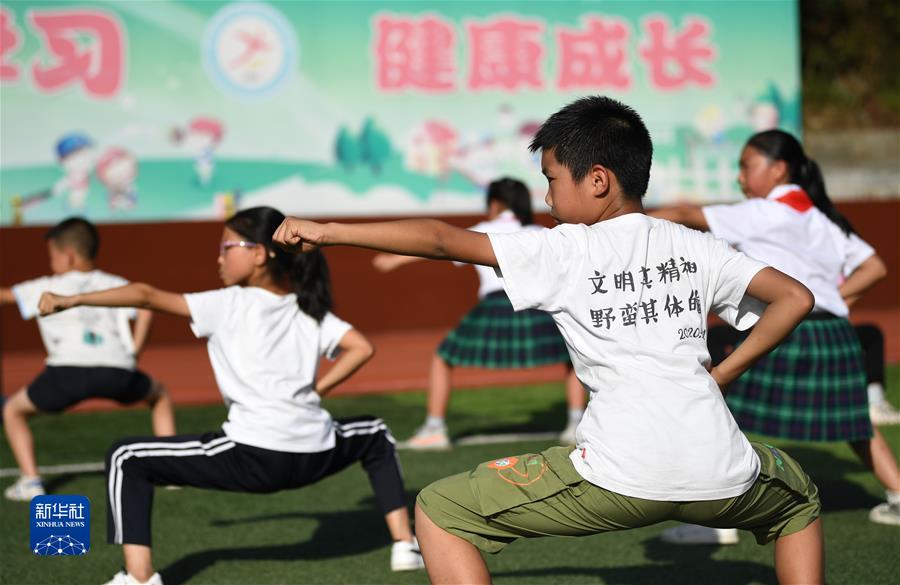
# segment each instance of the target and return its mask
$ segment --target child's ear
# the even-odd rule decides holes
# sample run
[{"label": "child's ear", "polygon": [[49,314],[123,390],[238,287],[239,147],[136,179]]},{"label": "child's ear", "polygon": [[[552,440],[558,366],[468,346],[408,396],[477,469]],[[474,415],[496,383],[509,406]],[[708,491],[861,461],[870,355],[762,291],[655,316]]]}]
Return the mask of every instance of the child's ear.
[{"label": "child's ear", "polygon": [[74,249],[70,247],[66,247],[64,252],[67,264],[70,267],[75,266],[81,256]]},{"label": "child's ear", "polygon": [[612,182],[612,175],[608,168],[598,164],[594,164],[591,168],[586,178],[590,181],[592,195],[596,197],[601,197],[605,195],[609,192]]},{"label": "child's ear", "polygon": [[267,247],[263,245],[259,245],[253,248],[254,254],[254,262],[256,266],[264,266],[266,263],[270,253]]},{"label": "child's ear", "polygon": [[789,182],[790,176],[789,168],[787,162],[779,159],[772,162],[771,170],[774,175],[775,180],[779,183]]}]

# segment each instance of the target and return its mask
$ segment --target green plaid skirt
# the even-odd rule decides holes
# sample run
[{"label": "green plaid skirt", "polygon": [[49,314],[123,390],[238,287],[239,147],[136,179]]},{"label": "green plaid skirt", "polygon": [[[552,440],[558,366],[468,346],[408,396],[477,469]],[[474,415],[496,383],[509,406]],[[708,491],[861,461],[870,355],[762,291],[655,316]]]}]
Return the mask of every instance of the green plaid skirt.
[{"label": "green plaid skirt", "polygon": [[552,317],[545,312],[534,310],[515,312],[505,292],[497,290],[483,298],[462,320],[440,345],[437,352],[442,359],[452,366],[469,366],[498,369],[507,368],[524,368],[557,363],[569,363],[569,358],[565,344]]},{"label": "green plaid skirt", "polygon": [[808,318],[799,324],[790,336],[731,385],[726,393],[727,404],[742,430],[782,438],[810,441],[852,441],[869,439],[873,434],[869,415],[865,373],[861,346],[852,326],[846,319],[829,315]]}]

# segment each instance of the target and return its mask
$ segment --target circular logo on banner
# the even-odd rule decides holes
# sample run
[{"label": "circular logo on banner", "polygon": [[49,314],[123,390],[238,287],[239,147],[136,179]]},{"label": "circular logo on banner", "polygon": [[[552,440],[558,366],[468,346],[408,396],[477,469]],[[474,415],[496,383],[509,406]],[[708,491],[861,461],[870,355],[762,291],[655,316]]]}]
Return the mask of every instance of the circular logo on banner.
[{"label": "circular logo on banner", "polygon": [[260,97],[272,93],[287,81],[295,66],[298,50],[292,27],[280,12],[269,6],[253,3],[243,3],[228,6],[217,12],[207,27],[204,43],[204,64],[209,75],[220,88],[241,97]]}]

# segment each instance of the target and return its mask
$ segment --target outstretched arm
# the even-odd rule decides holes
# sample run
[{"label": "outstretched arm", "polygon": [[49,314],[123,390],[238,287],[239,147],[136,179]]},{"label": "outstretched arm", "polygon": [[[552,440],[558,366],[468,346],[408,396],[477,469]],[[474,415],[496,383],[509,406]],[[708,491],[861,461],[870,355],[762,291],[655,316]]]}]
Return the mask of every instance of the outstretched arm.
[{"label": "outstretched arm", "polygon": [[320,395],[324,395],[336,386],[351,376],[374,355],[374,347],[363,334],[354,329],[350,329],[341,339],[337,346],[341,349],[341,355],[330,369],[316,383],[315,391]]},{"label": "outstretched arm", "polygon": [[0,305],[12,304],[16,303],[15,296],[10,288],[0,287]]},{"label": "outstretched arm", "polygon": [[701,206],[692,204],[677,204],[648,211],[647,215],[660,219],[663,219],[684,225],[691,228],[700,230],[709,231],[709,226]]},{"label": "outstretched arm", "polygon": [[69,296],[58,295],[47,292],[43,293],[39,302],[39,309],[42,316],[79,306],[130,307],[160,311],[190,318],[190,311],[183,294],[159,290],[149,285],[141,283],[132,283],[121,287],[100,291]]},{"label": "outstretched arm", "polygon": [[384,252],[435,259],[443,259],[497,267],[497,260],[487,235],[455,227],[437,220],[419,219],[388,222],[353,224],[327,223],[323,224],[295,218],[286,218],[273,236],[273,242],[288,250],[296,252],[312,250],[317,247],[335,245],[346,245],[374,249]]},{"label": "outstretched arm", "polygon": [[380,253],[375,256],[372,262],[374,267],[381,272],[389,272],[406,265],[418,262],[424,260],[421,257],[387,253]]},{"label": "outstretched arm", "polygon": [[745,341],[716,367],[710,373],[722,389],[735,379],[789,335],[814,306],[814,296],[802,283],[768,266],[755,275],[747,287],[746,293],[769,304]]}]

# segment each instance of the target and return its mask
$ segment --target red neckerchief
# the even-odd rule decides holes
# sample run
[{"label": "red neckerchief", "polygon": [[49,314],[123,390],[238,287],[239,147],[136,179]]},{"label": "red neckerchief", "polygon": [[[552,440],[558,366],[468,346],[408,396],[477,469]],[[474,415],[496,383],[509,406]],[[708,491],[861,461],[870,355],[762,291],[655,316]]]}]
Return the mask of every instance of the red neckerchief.
[{"label": "red neckerchief", "polygon": [[814,205],[807,193],[802,189],[798,188],[787,192],[781,196],[774,199],[774,200],[787,205],[796,210],[802,213],[807,211],[813,207]]}]

